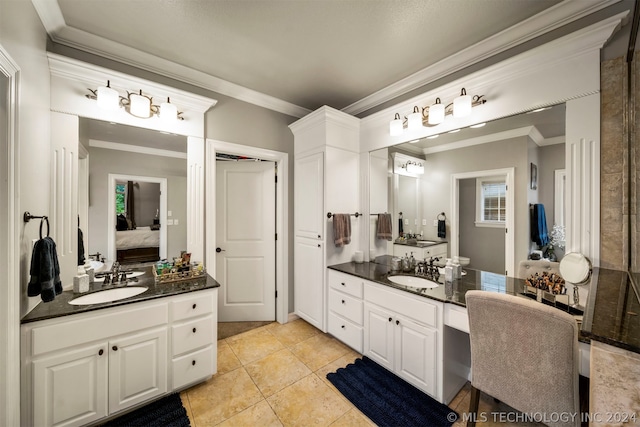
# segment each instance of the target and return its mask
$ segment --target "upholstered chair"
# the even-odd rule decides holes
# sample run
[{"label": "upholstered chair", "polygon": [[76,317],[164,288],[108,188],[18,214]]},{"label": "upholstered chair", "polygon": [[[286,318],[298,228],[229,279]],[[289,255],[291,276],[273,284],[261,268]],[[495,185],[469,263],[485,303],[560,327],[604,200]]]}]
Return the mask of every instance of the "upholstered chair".
[{"label": "upholstered chair", "polygon": [[[565,312],[529,299],[507,294],[475,290],[466,292],[466,302],[469,320],[471,355],[471,400],[469,412],[477,414],[481,391],[525,414],[534,414],[539,417],[547,414],[548,426],[580,426],[578,344],[578,327],[575,319]],[[476,422],[469,422],[467,426],[474,426]],[[563,415],[556,423],[550,422]]]},{"label": "upholstered chair", "polygon": [[520,262],[518,268],[518,273],[517,277],[521,279],[525,279],[530,277],[536,273],[541,274],[545,272],[549,275],[553,273],[559,274],[559,262],[551,262],[547,260],[526,260]]}]

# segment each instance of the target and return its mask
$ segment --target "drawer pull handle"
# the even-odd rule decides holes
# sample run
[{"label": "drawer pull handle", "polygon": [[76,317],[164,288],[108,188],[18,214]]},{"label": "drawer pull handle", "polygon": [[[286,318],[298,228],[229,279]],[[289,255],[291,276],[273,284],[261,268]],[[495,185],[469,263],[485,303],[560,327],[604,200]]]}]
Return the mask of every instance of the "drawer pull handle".
[{"label": "drawer pull handle", "polygon": [[321,246],[321,244],[318,244],[317,247],[320,248]]},{"label": "drawer pull handle", "polygon": [[104,354],[104,350],[102,349],[100,349],[98,353],[99,356],[102,356]]},{"label": "drawer pull handle", "polygon": [[193,333],[196,333],[196,328],[195,327],[192,329]]},{"label": "drawer pull handle", "polygon": [[341,282],[342,287],[343,286],[345,286],[347,285],[343,282]]},{"label": "drawer pull handle", "polygon": [[196,361],[194,360],[192,360],[192,366],[195,366],[196,365]]},{"label": "drawer pull handle", "polygon": [[340,301],[343,303],[341,304],[345,304],[345,300]]},{"label": "drawer pull handle", "polygon": [[390,316],[388,320],[390,323],[392,320],[392,319]]},{"label": "drawer pull handle", "polygon": [[119,350],[118,349],[118,347],[114,345],[113,347],[112,345],[112,350],[115,351]]},{"label": "drawer pull handle", "polygon": [[321,235],[316,236],[318,237],[319,240],[321,237]]},{"label": "drawer pull handle", "polygon": [[345,325],[342,325],[341,328],[344,329],[345,329]]},{"label": "drawer pull handle", "polygon": [[197,304],[195,302],[192,306],[192,309],[196,309]]},{"label": "drawer pull handle", "polygon": [[400,321],[399,323],[399,320],[396,320],[396,325],[399,325]]}]

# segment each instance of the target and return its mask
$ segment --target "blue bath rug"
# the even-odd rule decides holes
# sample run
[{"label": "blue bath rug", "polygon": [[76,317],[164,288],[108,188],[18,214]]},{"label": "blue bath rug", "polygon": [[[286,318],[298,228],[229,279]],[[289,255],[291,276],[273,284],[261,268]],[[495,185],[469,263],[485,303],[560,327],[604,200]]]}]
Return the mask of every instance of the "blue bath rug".
[{"label": "blue bath rug", "polygon": [[350,401],[363,413],[380,427],[395,427],[399,426],[408,427],[426,427],[431,426],[438,427],[451,426],[458,418],[458,414],[445,405],[438,402],[415,387],[364,356],[362,359],[356,359],[354,363],[339,369],[334,373],[327,374],[327,379]]},{"label": "blue bath rug", "polygon": [[174,393],[121,416],[106,423],[101,427],[190,427],[190,422],[180,397],[178,393]]}]

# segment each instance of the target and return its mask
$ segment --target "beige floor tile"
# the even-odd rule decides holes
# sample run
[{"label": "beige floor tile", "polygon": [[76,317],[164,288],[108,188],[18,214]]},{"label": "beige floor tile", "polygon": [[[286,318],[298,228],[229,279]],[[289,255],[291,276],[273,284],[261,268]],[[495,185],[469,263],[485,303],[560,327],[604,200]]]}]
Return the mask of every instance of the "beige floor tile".
[{"label": "beige floor tile", "polygon": [[331,427],[375,427],[376,425],[358,410],[354,408],[350,410],[342,416],[337,420],[331,424]]},{"label": "beige floor tile", "polygon": [[[462,401],[470,392],[470,384],[468,381],[463,387],[451,401],[448,406],[460,414],[461,414],[460,410],[457,408]],[[467,407],[461,408],[465,413],[468,409],[468,404],[469,400],[467,400]]]},{"label": "beige floor tile", "polygon": [[321,333],[321,331],[301,319],[299,319],[282,325],[275,322],[269,330],[282,344],[288,347],[291,347],[317,334]]},{"label": "beige floor tile", "polygon": [[249,376],[245,369],[240,368],[222,375],[217,375],[208,381],[192,388],[187,391],[192,413],[197,427],[206,427],[216,425],[229,418],[254,405],[263,399],[262,395]]},{"label": "beige floor tile", "polygon": [[279,427],[283,425],[267,402],[263,400],[234,416],[219,424],[218,427],[237,427],[246,426],[275,427]]},{"label": "beige floor tile", "polygon": [[218,341],[217,360],[217,374],[220,375],[227,373],[238,368],[242,366],[241,362],[234,353],[231,348],[225,340]]},{"label": "beige floor tile", "polygon": [[350,348],[326,334],[318,334],[292,347],[293,353],[298,357],[313,371],[332,362],[349,353]]},{"label": "beige floor tile", "polygon": [[306,377],[266,399],[285,426],[328,426],[352,408],[346,403],[320,379],[314,373]]},{"label": "beige floor tile", "polygon": [[285,348],[268,330],[263,327],[232,337],[227,338],[226,341],[243,365],[263,358],[270,354]]},{"label": "beige floor tile", "polygon": [[248,373],[265,397],[269,396],[292,384],[311,373],[307,366],[303,363],[288,349],[283,349],[269,355],[264,358],[244,366]]},{"label": "beige floor tile", "polygon": [[183,407],[185,407],[190,423],[192,427],[195,427],[195,421],[193,416],[188,398],[187,393],[186,391],[181,391],[180,396],[182,403]]}]

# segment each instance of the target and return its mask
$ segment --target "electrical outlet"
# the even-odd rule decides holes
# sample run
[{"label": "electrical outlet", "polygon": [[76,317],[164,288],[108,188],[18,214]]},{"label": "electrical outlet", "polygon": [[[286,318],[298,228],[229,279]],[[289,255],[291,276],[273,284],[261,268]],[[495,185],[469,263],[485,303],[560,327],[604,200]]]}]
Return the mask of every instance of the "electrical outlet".
[{"label": "electrical outlet", "polygon": [[438,226],[438,220],[436,219],[437,220],[433,220],[433,226],[436,227]]},{"label": "electrical outlet", "polygon": [[404,223],[405,225],[409,225],[409,220],[407,219],[405,219]]},{"label": "electrical outlet", "polygon": [[422,225],[425,226],[427,225],[427,220],[425,219],[422,220]]},{"label": "electrical outlet", "polygon": [[172,211],[168,210],[170,211],[167,211],[167,216],[170,217],[172,216]]},{"label": "electrical outlet", "polygon": [[174,220],[172,219],[167,219],[167,225],[174,225]]},{"label": "electrical outlet", "polygon": [[174,225],[179,225],[179,221],[178,219],[174,219],[173,222]]},{"label": "electrical outlet", "polygon": [[414,219],[414,225],[416,225],[417,227],[418,223],[418,219],[416,219],[418,218]]}]

